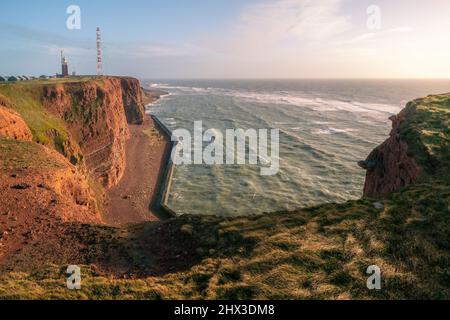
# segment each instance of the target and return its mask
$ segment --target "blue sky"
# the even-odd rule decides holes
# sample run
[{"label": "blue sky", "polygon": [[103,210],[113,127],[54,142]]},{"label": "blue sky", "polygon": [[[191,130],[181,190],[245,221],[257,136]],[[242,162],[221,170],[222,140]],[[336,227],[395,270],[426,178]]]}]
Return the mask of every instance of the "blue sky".
[{"label": "blue sky", "polygon": [[[95,27],[101,26],[104,45],[104,69],[107,74],[130,75],[142,78],[392,78],[450,77],[450,42],[447,34],[450,27],[450,0],[400,0],[396,1],[374,0],[173,0],[160,1],[76,0],[71,1],[49,0],[33,1],[18,0],[0,2],[0,74],[51,74],[59,71],[59,50],[64,49],[72,70],[82,74],[95,73]],[[67,9],[68,5],[78,5],[81,9],[81,30],[66,29]],[[374,3],[380,10],[380,28],[368,30],[367,21],[370,16],[366,11]]]}]

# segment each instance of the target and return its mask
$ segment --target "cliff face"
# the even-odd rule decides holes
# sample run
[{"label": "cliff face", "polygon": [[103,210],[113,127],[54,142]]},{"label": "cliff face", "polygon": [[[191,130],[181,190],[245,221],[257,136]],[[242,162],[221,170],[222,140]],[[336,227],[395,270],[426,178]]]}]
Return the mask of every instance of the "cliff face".
[{"label": "cliff face", "polygon": [[129,134],[128,123],[139,123],[143,121],[144,109],[138,80],[129,78],[101,77],[103,78],[89,78],[65,79],[50,81],[32,81],[14,84],[0,85],[0,193],[0,264],[27,248],[36,253],[33,248],[38,243],[45,243],[38,254],[45,254],[54,250],[65,251],[65,244],[61,244],[59,237],[66,225],[76,223],[99,224],[103,222],[98,204],[102,194],[102,188],[93,187],[99,182],[105,187],[111,187],[119,181],[125,169],[125,144]]},{"label": "cliff face", "polygon": [[144,120],[145,113],[142,93],[141,88],[139,82],[134,79],[130,78],[121,78],[122,96],[126,117],[129,124],[142,124]]},{"label": "cliff face", "polygon": [[[0,182],[3,197],[0,201],[0,208],[12,208],[14,212],[33,210],[46,216],[52,212],[61,219],[69,221],[100,222],[101,218],[97,205],[102,193],[101,188],[93,187],[98,182],[108,188],[118,183],[124,172],[126,161],[125,144],[130,134],[127,123],[139,123],[143,121],[144,112],[139,81],[131,78],[104,77],[100,78],[83,78],[28,82],[0,85],[0,174],[2,178]],[[13,204],[19,206],[14,209]]]},{"label": "cliff face", "polygon": [[129,136],[128,123],[143,123],[144,109],[138,80],[129,78],[107,78],[100,80],[95,80],[77,83],[58,84],[44,87],[42,102],[46,109],[59,116],[65,123],[71,137],[80,148],[81,156],[70,156],[72,163],[82,161],[91,175],[106,187],[110,187],[116,184],[122,177],[125,166],[125,142]]},{"label": "cliff face", "polygon": [[364,197],[379,198],[387,195],[401,188],[416,182],[423,170],[417,163],[415,159],[408,155],[408,143],[401,138],[400,131],[401,125],[405,120],[411,110],[405,109],[397,116],[393,116],[391,119],[393,123],[393,127],[389,138],[381,145],[374,150],[368,157],[366,161],[360,162],[360,166],[367,170],[366,179],[364,189]]},{"label": "cliff face", "polygon": [[366,160],[359,163],[361,167],[367,170],[364,192],[364,197],[378,198],[386,196],[393,192],[427,178],[446,180],[450,171],[450,156],[448,152],[448,142],[450,138],[449,117],[450,95],[435,95],[410,102],[398,115],[391,118],[393,122],[393,128],[388,139],[373,151]]},{"label": "cliff face", "polygon": [[[98,209],[95,195],[88,182],[88,178],[74,166],[62,155],[56,151],[31,141],[20,141],[9,139],[0,139],[0,250],[0,264],[26,248],[31,248],[42,239],[59,236],[65,223],[91,223],[98,224],[103,223]],[[44,250],[51,251],[57,250],[58,241],[51,245],[47,244]],[[62,243],[58,245],[63,247],[67,244]]]},{"label": "cliff face", "polygon": [[7,140],[0,140],[0,174],[1,178],[0,187],[2,195],[2,207],[16,217],[26,218],[28,211],[54,212],[63,221],[100,222],[94,194],[90,188],[87,177],[74,166],[64,157],[56,151],[32,142]]}]

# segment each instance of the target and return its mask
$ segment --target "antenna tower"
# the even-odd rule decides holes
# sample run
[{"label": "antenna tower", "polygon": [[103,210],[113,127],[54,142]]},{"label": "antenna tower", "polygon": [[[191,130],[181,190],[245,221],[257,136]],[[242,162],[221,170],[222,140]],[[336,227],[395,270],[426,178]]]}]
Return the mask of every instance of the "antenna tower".
[{"label": "antenna tower", "polygon": [[102,76],[103,74],[102,61],[102,57],[101,40],[101,32],[99,27],[97,27],[97,74],[98,76]]}]

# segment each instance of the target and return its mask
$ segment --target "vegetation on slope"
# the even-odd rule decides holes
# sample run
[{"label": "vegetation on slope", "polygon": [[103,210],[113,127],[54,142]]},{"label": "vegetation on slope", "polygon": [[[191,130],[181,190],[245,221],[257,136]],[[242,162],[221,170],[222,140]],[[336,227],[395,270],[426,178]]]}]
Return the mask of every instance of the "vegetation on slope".
[{"label": "vegetation on slope", "polygon": [[64,84],[68,91],[74,92],[81,91],[82,85],[88,81],[97,85],[102,88],[109,77],[91,78],[93,77],[73,77],[62,79],[40,80],[0,84],[0,101],[5,101],[7,107],[12,109],[19,113],[30,129],[33,135],[33,140],[38,143],[53,148],[62,154],[74,164],[82,162],[83,158],[76,142],[71,138],[67,126],[73,119],[77,117],[85,119],[85,125],[92,123],[96,114],[92,112],[100,107],[105,108],[102,104],[101,97],[92,102],[92,107],[81,109],[80,104],[79,97],[75,95],[71,96],[72,109],[61,117],[47,109],[44,104],[43,96],[47,88],[54,88],[58,85]]},{"label": "vegetation on slope", "polygon": [[[68,140],[68,135],[63,121],[45,109],[41,103],[42,87],[42,83],[28,82],[22,82],[24,83],[4,84],[0,84],[0,96],[7,97],[10,102],[8,106],[20,114],[32,132],[34,141],[39,143],[57,148],[62,142],[57,140]],[[54,140],[51,139],[50,132],[54,132]]]},{"label": "vegetation on slope", "polygon": [[[90,250],[96,250],[113,257],[111,263],[132,266],[126,273],[119,275],[101,263],[82,267],[82,291],[71,291],[66,288],[66,265],[37,268],[27,273],[7,273],[0,277],[0,298],[117,299],[311,299],[387,298],[391,299],[450,298],[450,232],[449,215],[450,185],[420,185],[403,190],[385,201],[385,210],[376,210],[370,200],[354,201],[339,205],[326,205],[294,212],[231,219],[187,216],[161,223],[140,225],[125,231],[106,227],[81,237],[90,241]],[[369,291],[366,286],[366,267],[376,264],[382,269],[382,291]],[[94,254],[80,263],[96,259]],[[118,259],[115,253],[120,251],[124,260]],[[87,232],[83,227],[76,234]]]},{"label": "vegetation on slope", "polygon": [[450,95],[448,94],[430,96],[410,102],[405,111],[408,115],[400,129],[400,135],[402,139],[408,142],[409,148],[408,152],[426,171],[432,178],[448,178],[450,171]]},{"label": "vegetation on slope", "polygon": [[47,168],[61,168],[63,167],[59,159],[54,159],[43,153],[41,148],[37,144],[28,142],[5,139],[0,139],[0,170],[10,170],[12,171],[24,168],[28,170],[39,170]]}]

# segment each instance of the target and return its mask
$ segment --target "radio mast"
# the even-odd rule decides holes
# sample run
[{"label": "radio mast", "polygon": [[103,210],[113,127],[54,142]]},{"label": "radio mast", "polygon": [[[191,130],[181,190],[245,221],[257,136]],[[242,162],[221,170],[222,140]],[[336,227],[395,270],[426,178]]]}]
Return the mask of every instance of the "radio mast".
[{"label": "radio mast", "polygon": [[98,76],[102,76],[103,74],[102,61],[102,57],[101,40],[101,32],[99,27],[97,27],[97,74]]}]

